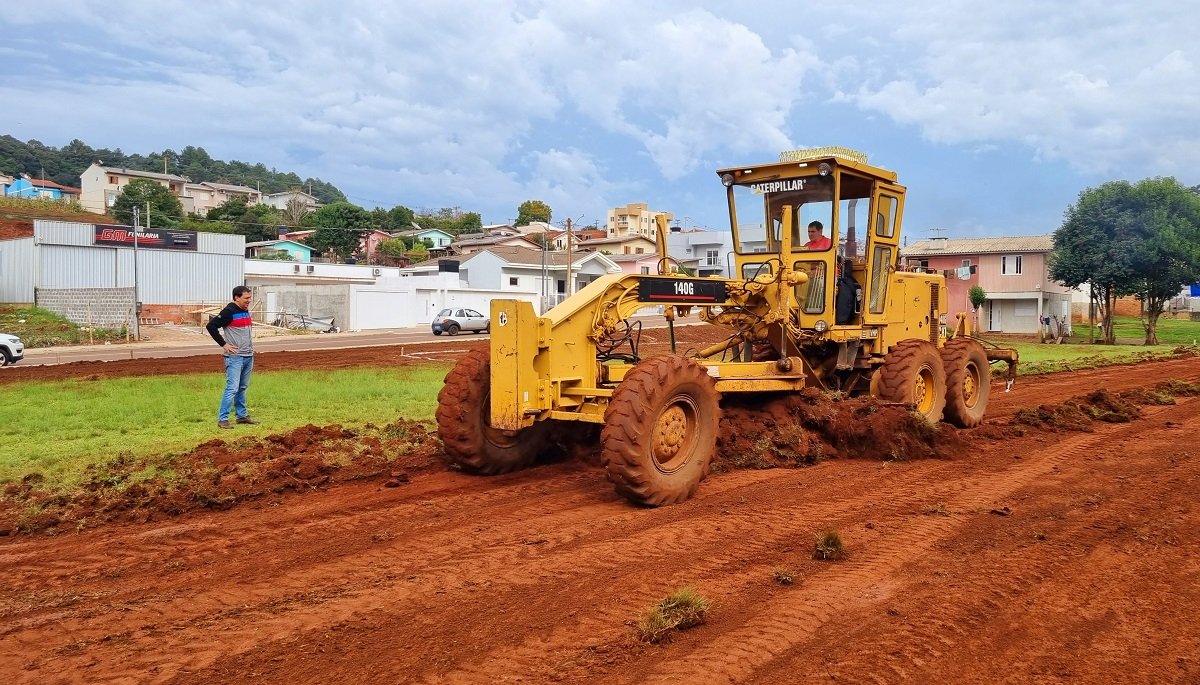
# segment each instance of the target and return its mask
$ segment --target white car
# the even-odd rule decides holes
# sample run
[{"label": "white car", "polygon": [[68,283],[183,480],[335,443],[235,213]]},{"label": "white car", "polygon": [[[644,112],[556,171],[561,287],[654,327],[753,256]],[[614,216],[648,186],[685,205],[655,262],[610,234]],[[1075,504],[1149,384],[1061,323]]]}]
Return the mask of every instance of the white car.
[{"label": "white car", "polygon": [[4,366],[15,363],[24,358],[24,347],[19,337],[5,333],[0,333],[0,366]]},{"label": "white car", "polygon": [[461,331],[468,331],[476,333],[490,333],[490,322],[487,316],[475,310],[467,308],[448,308],[440,311],[432,322],[432,333],[439,336],[444,332],[450,335],[456,335]]}]

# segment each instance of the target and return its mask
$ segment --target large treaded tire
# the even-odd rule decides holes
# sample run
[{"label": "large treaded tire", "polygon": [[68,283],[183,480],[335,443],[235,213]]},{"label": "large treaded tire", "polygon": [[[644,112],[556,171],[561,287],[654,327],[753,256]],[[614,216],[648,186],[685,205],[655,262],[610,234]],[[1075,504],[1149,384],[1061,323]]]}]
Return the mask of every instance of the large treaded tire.
[{"label": "large treaded tire", "polygon": [[931,343],[920,340],[910,340],[896,344],[886,356],[874,388],[877,396],[886,401],[900,402],[914,405],[915,411],[931,423],[936,423],[941,420],[946,402],[946,374],[937,348]]},{"label": "large treaded tire", "polygon": [[444,444],[447,461],[467,472],[484,475],[501,474],[526,467],[533,463],[547,443],[549,428],[546,422],[536,423],[532,426],[518,431],[503,431],[492,429],[488,424],[490,409],[490,353],[487,349],[468,352],[445,377],[444,385],[439,393],[436,414],[439,436]]},{"label": "large treaded tire", "polygon": [[615,391],[605,413],[605,425],[601,434],[601,461],[618,492],[635,503],[658,506],[681,502],[691,497],[709,471],[715,452],[720,413],[719,396],[714,381],[705,368],[693,361],[679,356],[663,356],[645,360],[632,369]]},{"label": "large treaded tire", "polygon": [[940,352],[946,373],[947,393],[945,417],[948,422],[960,428],[973,428],[981,423],[986,412],[990,391],[991,372],[986,352],[979,343],[968,338],[953,338],[947,342]]}]

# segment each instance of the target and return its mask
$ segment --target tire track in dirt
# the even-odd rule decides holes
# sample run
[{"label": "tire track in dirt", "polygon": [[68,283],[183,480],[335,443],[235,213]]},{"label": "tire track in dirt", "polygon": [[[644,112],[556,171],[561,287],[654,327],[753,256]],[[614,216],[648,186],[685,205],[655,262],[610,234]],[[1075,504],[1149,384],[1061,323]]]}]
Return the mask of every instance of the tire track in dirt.
[{"label": "tire track in dirt", "polygon": [[[1109,441],[1094,444],[1090,450],[1074,450],[1059,472],[1029,486],[1022,502],[1053,502],[1049,508],[1034,504],[1019,508],[1013,519],[980,515],[968,516],[968,525],[979,529],[939,543],[935,564],[922,560],[908,575],[930,579],[926,588],[915,588],[885,611],[860,612],[788,653],[789,668],[773,668],[757,675],[753,682],[772,683],[784,676],[879,682],[916,677],[930,682],[994,682],[990,676],[976,679],[937,664],[976,664],[984,674],[1009,673],[1012,682],[1075,677],[1089,682],[1108,681],[1119,671],[1121,682],[1196,682],[1200,664],[1186,662],[1200,647],[1200,637],[1179,633],[1161,625],[1161,618],[1173,615],[1183,623],[1187,611],[1176,603],[1149,605],[1137,598],[1158,578],[1153,596],[1187,598],[1183,606],[1194,606],[1200,595],[1196,585],[1163,580],[1162,564],[1188,566],[1187,542],[1197,543],[1195,505],[1187,493],[1194,492],[1200,456],[1193,452],[1175,465],[1182,469],[1171,478],[1156,478],[1166,460],[1160,452],[1131,452],[1125,444]],[[1114,543],[1130,521],[1152,521],[1154,512],[1176,512],[1165,547],[1166,559],[1134,555]],[[854,653],[837,652],[818,670],[794,669],[811,661],[812,649],[839,644],[856,644]],[[1199,405],[1190,400],[1183,414],[1193,428],[1181,436],[1200,441]],[[1116,474],[1111,462],[1120,461],[1122,474],[1132,459],[1138,480]],[[1148,419],[1164,414],[1181,417],[1178,409],[1148,411]],[[987,576],[972,572],[976,565],[995,571]],[[1091,485],[1091,493],[1069,491],[1081,484]],[[1031,643],[1027,636],[1031,631],[1045,636]],[[957,599],[953,605],[941,601],[949,593]],[[1194,557],[1192,578],[1200,576]],[[1125,538],[1145,539],[1126,530]]]},{"label": "tire track in dirt", "polygon": [[[871,590],[902,567],[927,555],[936,543],[954,534],[965,522],[948,517],[927,517],[913,521],[901,532],[865,554],[856,554],[852,561],[844,564],[840,574],[823,582],[811,583],[755,616],[743,625],[707,641],[701,653],[690,653],[649,674],[647,679],[683,682],[745,682],[777,658],[809,640],[819,628],[847,610],[858,611],[865,605],[875,604],[896,594],[879,595]],[[1072,435],[1059,445],[1023,459],[1020,467],[975,480],[951,500],[953,508],[970,511],[988,507],[1064,464],[1107,442],[1141,431],[1141,425],[1127,424],[1090,434]],[[878,675],[879,682],[891,682],[908,675],[893,670]],[[992,606],[1001,605],[1006,595],[991,599]]]}]

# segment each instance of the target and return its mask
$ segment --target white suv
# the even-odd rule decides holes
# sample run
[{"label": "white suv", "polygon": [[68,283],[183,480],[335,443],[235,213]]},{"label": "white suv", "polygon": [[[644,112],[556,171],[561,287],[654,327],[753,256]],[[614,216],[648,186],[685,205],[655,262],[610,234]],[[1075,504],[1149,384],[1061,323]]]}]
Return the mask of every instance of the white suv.
[{"label": "white suv", "polygon": [[17,363],[16,362],[24,358],[24,347],[20,339],[16,336],[5,333],[0,333],[0,366]]}]

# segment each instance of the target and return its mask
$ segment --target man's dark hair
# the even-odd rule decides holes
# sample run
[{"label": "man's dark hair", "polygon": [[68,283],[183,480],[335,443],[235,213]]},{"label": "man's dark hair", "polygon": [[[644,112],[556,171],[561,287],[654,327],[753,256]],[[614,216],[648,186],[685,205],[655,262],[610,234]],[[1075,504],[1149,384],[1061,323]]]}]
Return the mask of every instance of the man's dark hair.
[{"label": "man's dark hair", "polygon": [[821,222],[814,220],[808,226],[809,230],[814,227],[819,231],[823,231],[823,226]]},{"label": "man's dark hair", "polygon": [[232,297],[235,299],[247,292],[251,290],[248,286],[243,285],[239,285],[234,287],[232,291]]}]

